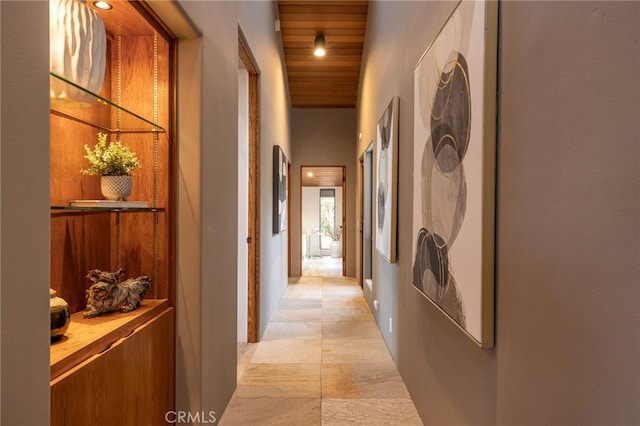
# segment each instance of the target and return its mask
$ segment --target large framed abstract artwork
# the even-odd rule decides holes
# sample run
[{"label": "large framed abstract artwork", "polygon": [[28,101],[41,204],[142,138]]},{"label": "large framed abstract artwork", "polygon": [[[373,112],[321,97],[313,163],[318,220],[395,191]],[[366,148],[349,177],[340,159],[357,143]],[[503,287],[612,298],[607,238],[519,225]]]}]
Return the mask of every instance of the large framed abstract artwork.
[{"label": "large framed abstract artwork", "polygon": [[389,263],[396,262],[397,201],[398,123],[398,113],[399,97],[393,97],[383,114],[377,125],[375,150],[376,158],[375,169],[377,173],[375,233],[375,244],[378,251]]},{"label": "large framed abstract artwork", "polygon": [[413,274],[413,285],[481,347],[492,347],[494,343],[494,254],[496,126],[497,2],[463,1],[458,4],[440,32],[416,66],[414,76],[414,140]]},{"label": "large framed abstract artwork", "polygon": [[287,220],[287,173],[288,165],[286,156],[278,144],[273,147],[273,233],[276,234],[286,230]]}]

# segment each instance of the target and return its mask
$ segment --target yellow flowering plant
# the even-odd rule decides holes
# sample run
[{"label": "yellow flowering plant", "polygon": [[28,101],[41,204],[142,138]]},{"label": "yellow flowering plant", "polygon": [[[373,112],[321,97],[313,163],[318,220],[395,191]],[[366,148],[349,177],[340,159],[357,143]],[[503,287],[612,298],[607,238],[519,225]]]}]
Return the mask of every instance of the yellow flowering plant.
[{"label": "yellow flowering plant", "polygon": [[83,145],[86,152],[84,156],[90,163],[90,168],[80,170],[82,174],[90,175],[111,176],[130,176],[133,170],[141,166],[141,165],[135,153],[131,151],[128,145],[124,144],[119,140],[115,141],[107,142],[107,135],[103,133],[98,133],[98,141],[92,150],[87,144]]}]

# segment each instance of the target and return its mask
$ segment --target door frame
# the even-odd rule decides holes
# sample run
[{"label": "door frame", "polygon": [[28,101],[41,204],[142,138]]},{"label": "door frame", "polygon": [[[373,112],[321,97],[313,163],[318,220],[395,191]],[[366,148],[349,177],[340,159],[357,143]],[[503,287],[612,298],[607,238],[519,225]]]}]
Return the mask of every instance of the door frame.
[{"label": "door frame", "polygon": [[[372,140],[359,157],[360,167],[360,181],[361,185],[360,196],[360,264],[361,286],[364,288],[365,283],[372,278],[367,276],[367,266],[372,267],[374,248],[372,221],[373,221],[374,198],[373,189],[373,151],[374,147]],[[369,191],[369,212],[366,211],[365,194]],[[370,242],[366,245],[365,241],[367,233],[366,225],[369,226],[369,234]],[[369,186],[366,185],[365,173],[369,173]],[[368,248],[368,259],[365,255],[365,248]]]},{"label": "door frame", "polygon": [[292,184],[292,176],[291,174],[292,170],[292,166],[290,161],[287,164],[287,231],[288,251],[289,255],[287,256],[288,272],[288,277],[291,277],[291,269],[292,265],[291,258],[291,233],[292,235],[291,228],[292,230],[291,224],[292,200],[291,192]]},{"label": "door frame", "polygon": [[249,83],[249,127],[248,131],[249,139],[249,147],[248,222],[248,235],[247,239],[248,249],[248,276],[247,301],[248,305],[247,314],[247,342],[252,343],[258,342],[259,296],[260,229],[260,219],[259,215],[260,209],[259,197],[260,179],[260,170],[259,155],[260,151],[259,116],[260,105],[259,88],[259,77],[260,71],[246,39],[240,27],[238,25],[238,57],[248,73]]},{"label": "door frame", "polygon": [[346,250],[347,230],[346,218],[347,206],[346,189],[347,191],[346,182],[346,166],[341,167],[343,171],[342,180],[342,219],[341,217],[342,225],[342,276],[346,276],[346,260],[347,254]]},{"label": "door frame", "polygon": [[[303,170],[305,167],[318,168],[342,168],[342,215],[341,219],[342,229],[342,276],[346,276],[346,260],[347,254],[346,250],[347,244],[347,223],[346,219],[347,209],[347,199],[346,195],[347,185],[346,180],[347,174],[347,167],[344,165],[310,165],[301,165],[299,169],[300,182],[299,189],[299,208],[298,212],[299,222],[299,235],[302,236],[302,188],[305,186],[314,186],[312,185],[303,185],[302,180]],[[301,276],[303,271],[302,262],[302,256],[298,256],[299,271]]]},{"label": "door frame", "polygon": [[364,258],[364,196],[365,192],[364,181],[364,167],[365,151],[359,157],[359,180],[361,184],[360,186],[359,203],[359,227],[358,231],[359,239],[359,256],[360,276],[359,283],[361,287],[364,287],[364,277],[365,273]]}]

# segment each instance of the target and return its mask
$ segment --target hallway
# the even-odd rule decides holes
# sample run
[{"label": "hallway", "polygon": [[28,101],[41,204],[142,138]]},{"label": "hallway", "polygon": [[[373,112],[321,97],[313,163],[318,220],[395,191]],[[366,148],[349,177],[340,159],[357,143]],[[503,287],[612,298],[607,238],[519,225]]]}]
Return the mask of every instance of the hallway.
[{"label": "hallway", "polygon": [[361,289],[351,277],[300,277],[291,281],[260,343],[251,346],[239,360],[238,387],[219,424],[229,426],[276,425],[423,425],[392,360],[362,294]]}]

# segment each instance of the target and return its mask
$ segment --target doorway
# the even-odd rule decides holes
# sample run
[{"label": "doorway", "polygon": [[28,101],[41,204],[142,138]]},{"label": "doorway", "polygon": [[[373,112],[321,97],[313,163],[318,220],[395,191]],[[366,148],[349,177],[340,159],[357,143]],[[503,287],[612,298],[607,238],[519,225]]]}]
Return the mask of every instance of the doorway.
[{"label": "doorway", "polygon": [[238,51],[239,59],[238,82],[238,124],[238,155],[239,159],[238,170],[238,207],[239,211],[238,236],[238,339],[246,337],[246,342],[255,343],[258,339],[258,329],[259,267],[258,256],[260,244],[259,237],[260,224],[259,217],[259,145],[259,97],[258,82],[259,70],[242,31],[238,27]]},{"label": "doorway", "polygon": [[301,166],[301,173],[301,276],[345,276],[346,261],[345,256],[346,225],[345,190],[345,166]]},{"label": "doorway", "polygon": [[362,226],[361,239],[361,259],[363,286],[367,286],[372,291],[372,252],[373,248],[372,239],[373,195],[372,191],[373,179],[373,142],[367,148],[360,158],[362,179],[361,208],[361,222]]},{"label": "doorway", "polygon": [[248,235],[248,214],[249,196],[248,192],[249,180],[248,158],[249,144],[249,107],[248,103],[249,75],[244,65],[240,61],[238,72],[238,219],[238,233],[237,256],[238,260],[237,271],[238,288],[237,293],[237,338],[239,343],[248,343],[248,245],[246,240]]}]

